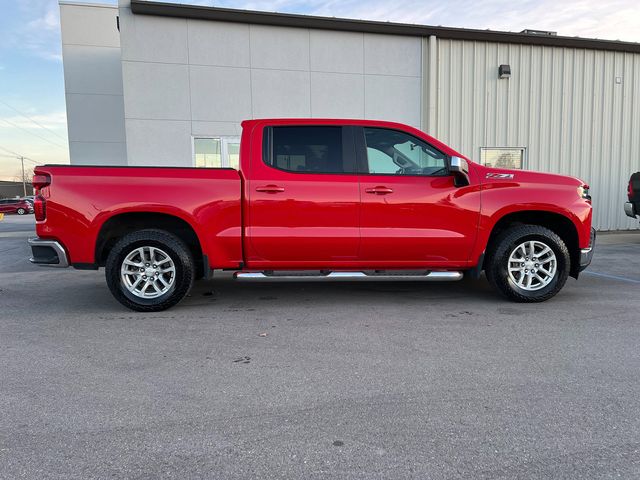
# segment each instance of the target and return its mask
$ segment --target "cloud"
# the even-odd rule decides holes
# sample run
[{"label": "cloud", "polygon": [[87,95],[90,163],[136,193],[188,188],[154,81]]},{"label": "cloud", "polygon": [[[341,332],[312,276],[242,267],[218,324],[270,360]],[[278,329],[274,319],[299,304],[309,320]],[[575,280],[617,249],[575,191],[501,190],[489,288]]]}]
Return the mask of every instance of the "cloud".
[{"label": "cloud", "polygon": [[49,132],[47,130],[52,130],[58,133],[63,134],[66,130],[66,113],[63,111],[44,114],[35,114],[29,115],[29,118],[17,114],[13,115],[0,115],[0,129],[17,128],[38,131],[51,136],[51,140],[60,143],[62,140]]},{"label": "cloud", "polygon": [[27,25],[28,30],[35,31],[42,30],[46,31],[57,30],[60,24],[58,16],[54,11],[54,7],[49,7],[43,16],[30,21]]},{"label": "cloud", "polygon": [[295,13],[430,25],[511,31],[519,31],[528,28],[557,31],[559,35],[622,40],[640,42],[640,8],[637,0],[518,0],[462,0],[446,2],[439,0],[369,0],[365,2],[361,0],[271,0],[265,1],[251,0],[245,1],[223,0],[217,1],[180,2],[221,6],[231,8]]},{"label": "cloud", "polygon": [[13,12],[8,6],[6,13],[13,21],[4,27],[0,33],[0,48],[26,52],[30,55],[44,59],[58,62],[62,61],[60,35],[60,22],[57,2],[46,0],[21,0],[12,6]]}]

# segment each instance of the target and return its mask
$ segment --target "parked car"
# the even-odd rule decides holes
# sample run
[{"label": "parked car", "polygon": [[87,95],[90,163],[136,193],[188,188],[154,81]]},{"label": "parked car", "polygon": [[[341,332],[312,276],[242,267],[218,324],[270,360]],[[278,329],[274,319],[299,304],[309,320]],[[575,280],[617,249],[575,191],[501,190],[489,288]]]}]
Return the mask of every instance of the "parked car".
[{"label": "parked car", "polygon": [[624,206],[624,211],[629,217],[636,218],[640,215],[640,172],[635,172],[630,178],[628,185],[627,193],[628,199]]},{"label": "parked car", "polygon": [[27,201],[23,199],[0,199],[0,213],[16,213],[19,215],[23,215],[29,213],[33,213],[34,210],[32,205]]},{"label": "parked car", "polygon": [[22,197],[22,199],[30,203],[32,207],[33,207],[35,200],[35,196],[24,196],[26,197]]},{"label": "parked car", "polygon": [[33,263],[82,269],[105,268],[108,287],[119,302],[136,311],[159,311],[175,305],[189,292],[195,278],[209,277],[214,270],[233,270],[238,280],[295,281],[314,280],[460,280],[465,273],[477,278],[484,269],[488,280],[505,296],[517,302],[540,302],[555,296],[570,276],[575,277],[591,262],[595,239],[588,186],[582,180],[558,175],[484,167],[474,163],[438,140],[414,128],[397,123],[359,120],[278,119],[243,121],[239,170],[223,169],[66,166],[47,165],[35,168],[34,185],[39,193],[35,203],[38,238],[30,239]]}]

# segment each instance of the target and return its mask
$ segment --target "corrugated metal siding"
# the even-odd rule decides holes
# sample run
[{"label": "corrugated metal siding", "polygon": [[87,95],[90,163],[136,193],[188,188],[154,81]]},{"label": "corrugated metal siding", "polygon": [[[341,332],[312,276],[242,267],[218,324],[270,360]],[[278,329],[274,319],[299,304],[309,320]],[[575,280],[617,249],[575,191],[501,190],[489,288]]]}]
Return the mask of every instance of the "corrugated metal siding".
[{"label": "corrugated metal siding", "polygon": [[[639,223],[625,216],[623,210],[628,179],[632,172],[640,170],[640,54],[568,48],[438,39],[436,48],[429,44],[433,37],[424,39],[424,93],[423,126],[427,131],[475,160],[480,161],[480,147],[526,147],[525,169],[578,176],[590,184],[594,202],[594,226],[600,230],[637,229]],[[512,74],[510,79],[498,79],[499,64],[510,64]],[[436,85],[430,85],[429,78],[436,80]],[[622,83],[616,83],[616,77],[621,77]],[[438,72],[433,76],[432,67]]]}]

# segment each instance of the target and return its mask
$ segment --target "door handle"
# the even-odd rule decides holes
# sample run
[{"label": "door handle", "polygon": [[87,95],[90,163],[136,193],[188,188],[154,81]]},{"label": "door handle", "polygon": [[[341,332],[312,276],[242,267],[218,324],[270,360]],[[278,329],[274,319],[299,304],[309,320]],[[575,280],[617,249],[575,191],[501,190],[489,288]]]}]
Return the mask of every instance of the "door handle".
[{"label": "door handle", "polygon": [[264,185],[266,186],[262,186],[256,187],[256,191],[259,192],[269,193],[271,194],[284,192],[285,191],[284,187],[280,187],[276,185]]},{"label": "door handle", "polygon": [[377,186],[373,188],[369,188],[365,189],[365,192],[370,194],[383,195],[393,193],[393,189],[383,186]]}]

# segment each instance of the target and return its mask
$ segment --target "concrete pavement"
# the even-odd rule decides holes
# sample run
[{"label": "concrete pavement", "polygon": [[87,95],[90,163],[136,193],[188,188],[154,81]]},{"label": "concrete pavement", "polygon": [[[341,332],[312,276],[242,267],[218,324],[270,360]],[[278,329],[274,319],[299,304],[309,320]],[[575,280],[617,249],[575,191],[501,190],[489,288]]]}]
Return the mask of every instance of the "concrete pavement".
[{"label": "concrete pavement", "polygon": [[26,239],[33,229],[27,220],[5,216],[0,233],[0,478],[150,478],[264,479],[268,478],[425,479],[636,478],[640,476],[640,297],[640,234],[601,235],[592,267],[577,282],[572,279],[557,297],[541,305],[511,304],[494,293],[484,280],[439,284],[407,283],[237,284],[225,279],[199,283],[187,300],[169,311],[147,315],[128,311],[110,297],[102,272],[44,269],[28,265]]}]

